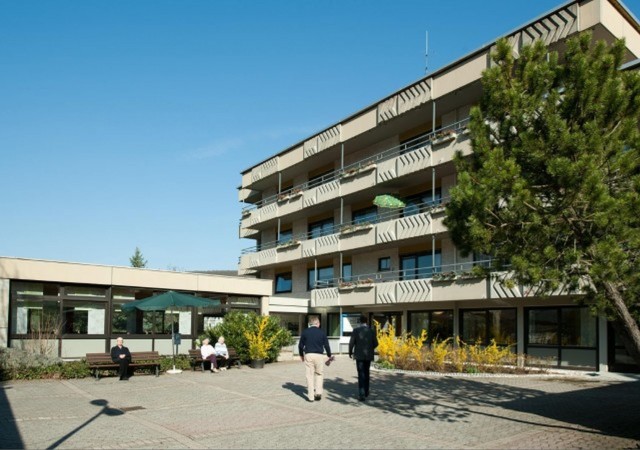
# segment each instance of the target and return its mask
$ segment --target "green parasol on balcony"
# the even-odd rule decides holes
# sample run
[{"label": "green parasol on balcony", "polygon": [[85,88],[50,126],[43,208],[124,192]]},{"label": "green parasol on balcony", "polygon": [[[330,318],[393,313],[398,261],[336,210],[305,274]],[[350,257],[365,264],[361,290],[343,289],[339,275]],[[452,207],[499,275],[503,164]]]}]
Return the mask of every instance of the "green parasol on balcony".
[{"label": "green parasol on balcony", "polygon": [[376,196],[374,200],[373,199],[373,204],[381,208],[389,208],[393,209],[396,208],[401,208],[405,207],[405,202],[391,195],[385,194]]}]

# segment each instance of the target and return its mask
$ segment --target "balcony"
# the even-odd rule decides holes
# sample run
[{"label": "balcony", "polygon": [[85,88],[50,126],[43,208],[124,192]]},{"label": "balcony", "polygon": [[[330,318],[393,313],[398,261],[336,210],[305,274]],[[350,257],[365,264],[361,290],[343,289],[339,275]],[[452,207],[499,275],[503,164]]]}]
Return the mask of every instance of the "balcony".
[{"label": "balcony", "polygon": [[440,266],[353,276],[347,279],[322,280],[316,283],[316,288],[311,291],[310,307],[381,305],[437,301],[452,301],[487,298],[487,287],[491,279],[482,273],[490,267],[491,262],[487,260],[452,265]]},{"label": "balcony", "polygon": [[288,237],[286,241],[274,241],[242,250],[240,261],[240,269],[255,269],[269,265],[296,261],[302,259],[373,246],[378,244],[394,242],[447,231],[444,225],[444,204],[442,199],[434,199],[434,201],[411,205],[411,215],[402,216],[402,210],[380,209],[380,213],[368,221],[354,221],[334,226],[326,230],[320,235],[313,233],[298,234]]},{"label": "balcony", "polygon": [[[424,134],[410,141],[368,157],[314,180],[297,185],[276,195],[271,196],[243,208],[240,226],[242,230],[311,206],[317,205],[329,200],[348,195],[400,177],[421,171],[425,169],[451,160],[458,149],[468,155],[471,151],[470,142],[467,138],[469,118],[468,118],[433,132]],[[244,237],[253,233],[241,231],[241,236]]]}]

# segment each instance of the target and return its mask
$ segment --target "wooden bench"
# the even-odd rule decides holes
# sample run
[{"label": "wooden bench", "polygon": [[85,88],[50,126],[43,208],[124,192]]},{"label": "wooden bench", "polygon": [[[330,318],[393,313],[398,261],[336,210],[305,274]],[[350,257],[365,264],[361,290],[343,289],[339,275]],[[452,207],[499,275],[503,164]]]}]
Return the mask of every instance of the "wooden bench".
[{"label": "wooden bench", "polygon": [[[229,367],[234,364],[239,368],[241,368],[241,362],[234,347],[226,347],[230,358],[226,359],[222,356],[217,356],[216,359],[219,368],[220,367],[225,364]],[[189,357],[193,371],[195,371],[196,366],[199,364],[203,372],[205,371],[204,366],[205,360],[202,358],[200,349],[189,349]]]},{"label": "wooden bench", "polygon": [[[155,368],[155,372],[156,376],[159,376],[160,364],[160,354],[156,351],[145,351],[141,352],[131,352],[131,361],[129,365],[130,370],[134,370],[137,368]],[[110,353],[86,353],[86,359],[89,367],[93,372],[96,379],[99,379],[99,373],[103,370],[119,370],[119,364],[117,364],[112,361]]]}]

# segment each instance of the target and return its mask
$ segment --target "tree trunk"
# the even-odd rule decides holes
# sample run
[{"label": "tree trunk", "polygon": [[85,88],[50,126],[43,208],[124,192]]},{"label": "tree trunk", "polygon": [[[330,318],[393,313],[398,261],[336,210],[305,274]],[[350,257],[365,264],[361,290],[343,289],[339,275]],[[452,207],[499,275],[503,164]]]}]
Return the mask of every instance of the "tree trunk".
[{"label": "tree trunk", "polygon": [[622,340],[626,350],[633,359],[638,367],[640,367],[640,329],[637,322],[630,313],[618,289],[610,282],[605,282],[604,287],[608,297],[612,303],[616,311],[617,315],[613,323],[614,328]]}]

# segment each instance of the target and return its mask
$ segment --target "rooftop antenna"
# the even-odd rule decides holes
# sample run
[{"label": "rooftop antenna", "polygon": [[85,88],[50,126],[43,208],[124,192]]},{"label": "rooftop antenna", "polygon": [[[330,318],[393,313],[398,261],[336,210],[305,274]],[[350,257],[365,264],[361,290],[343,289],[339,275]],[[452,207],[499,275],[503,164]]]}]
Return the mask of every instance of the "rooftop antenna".
[{"label": "rooftop antenna", "polygon": [[428,72],[428,31],[425,31],[425,76]]}]

